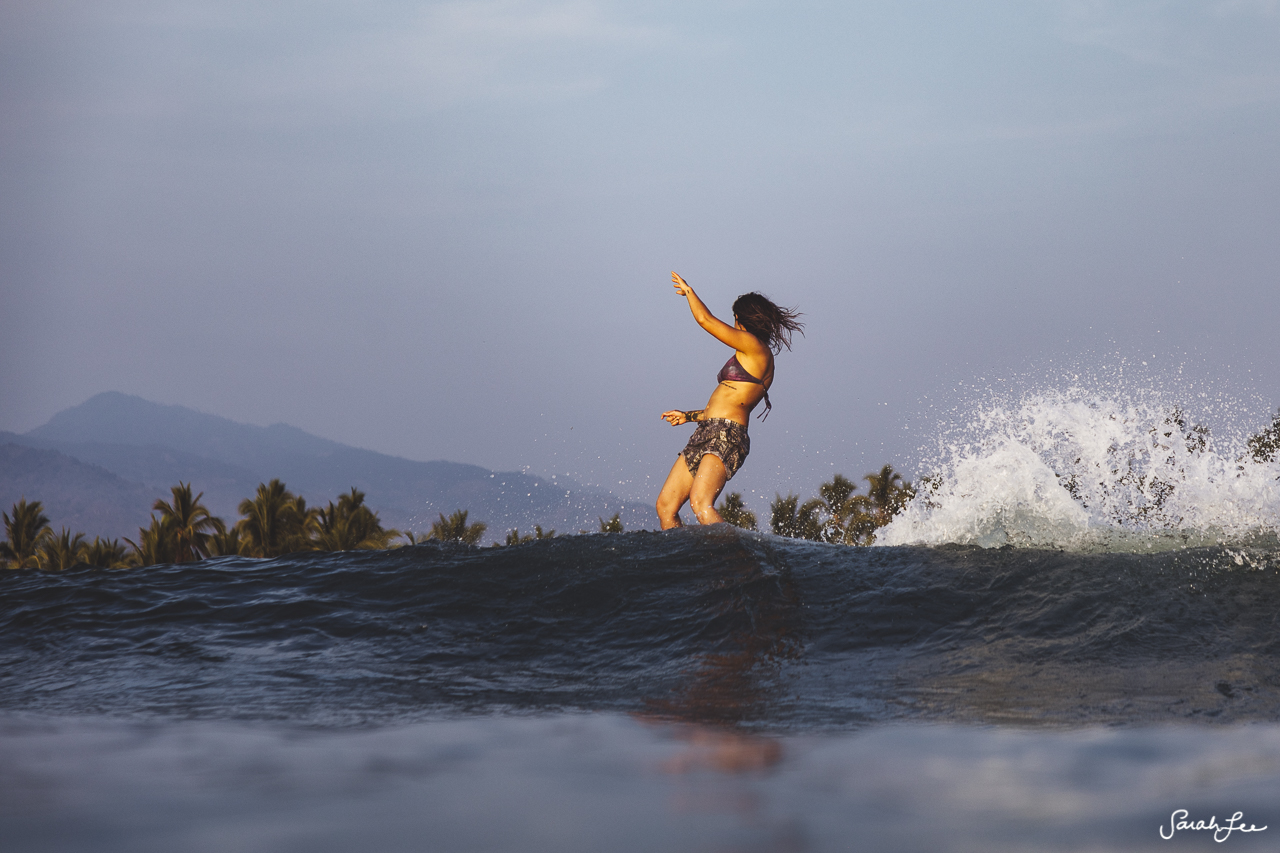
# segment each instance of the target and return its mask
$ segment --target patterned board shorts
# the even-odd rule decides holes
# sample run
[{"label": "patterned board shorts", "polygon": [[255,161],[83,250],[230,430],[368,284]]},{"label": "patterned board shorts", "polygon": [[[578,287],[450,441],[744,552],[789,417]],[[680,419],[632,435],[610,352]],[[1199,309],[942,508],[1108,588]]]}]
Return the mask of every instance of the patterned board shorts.
[{"label": "patterned board shorts", "polygon": [[696,476],[703,455],[709,454],[719,457],[724,464],[729,480],[734,476],[749,453],[750,443],[746,426],[730,420],[721,418],[711,418],[699,423],[681,454],[684,458],[691,475]]}]

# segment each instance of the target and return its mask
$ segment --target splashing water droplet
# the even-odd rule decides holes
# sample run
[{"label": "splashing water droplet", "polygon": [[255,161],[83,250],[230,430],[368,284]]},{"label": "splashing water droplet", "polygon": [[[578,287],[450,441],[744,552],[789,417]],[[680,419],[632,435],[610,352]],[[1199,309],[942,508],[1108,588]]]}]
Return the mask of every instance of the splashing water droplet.
[{"label": "splashing water droplet", "polygon": [[921,479],[918,496],[877,537],[877,545],[960,543],[991,547],[1007,545],[1088,550],[1141,550],[1242,541],[1261,536],[1273,538],[1280,529],[1280,462],[1259,462],[1246,454],[1244,442],[1212,439],[1207,428],[1192,423],[1178,407],[1154,401],[1132,402],[1101,397],[1079,389],[1028,394],[1012,406],[994,405],[976,413],[959,440],[952,440],[933,474]]}]

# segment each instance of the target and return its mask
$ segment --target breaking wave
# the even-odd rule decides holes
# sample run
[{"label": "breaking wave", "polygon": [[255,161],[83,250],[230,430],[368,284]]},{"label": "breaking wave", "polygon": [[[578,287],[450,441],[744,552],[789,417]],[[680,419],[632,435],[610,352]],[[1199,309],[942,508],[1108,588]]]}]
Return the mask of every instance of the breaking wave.
[{"label": "breaking wave", "polygon": [[987,406],[944,443],[932,473],[922,478],[919,494],[877,537],[878,545],[955,544],[1049,548],[1085,551],[1136,551],[1221,544],[1274,546],[1280,525],[1280,461],[1257,461],[1248,454],[1244,436],[1218,436],[1190,420],[1180,408],[1152,400],[1117,400],[1078,388],[1028,394],[1012,404]]}]

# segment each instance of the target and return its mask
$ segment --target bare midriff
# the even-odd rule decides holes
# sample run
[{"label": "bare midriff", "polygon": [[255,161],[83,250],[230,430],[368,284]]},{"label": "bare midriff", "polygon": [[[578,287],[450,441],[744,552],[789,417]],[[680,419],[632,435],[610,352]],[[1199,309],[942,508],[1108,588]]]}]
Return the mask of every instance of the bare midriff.
[{"label": "bare midriff", "polygon": [[[749,422],[749,415],[754,408],[765,396],[768,387],[759,384],[735,381],[724,381],[719,383],[713,392],[704,410],[704,418],[720,418],[730,420],[746,426]],[[768,379],[772,379],[772,369],[767,375]]]}]

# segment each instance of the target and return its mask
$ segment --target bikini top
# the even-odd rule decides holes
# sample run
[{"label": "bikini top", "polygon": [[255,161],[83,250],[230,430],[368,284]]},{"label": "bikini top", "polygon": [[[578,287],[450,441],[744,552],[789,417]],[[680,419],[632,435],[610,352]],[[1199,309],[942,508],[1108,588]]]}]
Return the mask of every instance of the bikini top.
[{"label": "bikini top", "polygon": [[[764,385],[763,381],[749,373],[739,362],[736,353],[725,363],[717,375],[717,382],[738,381]],[[764,397],[766,408],[758,417],[763,420],[771,409],[771,404],[766,387]]]}]

